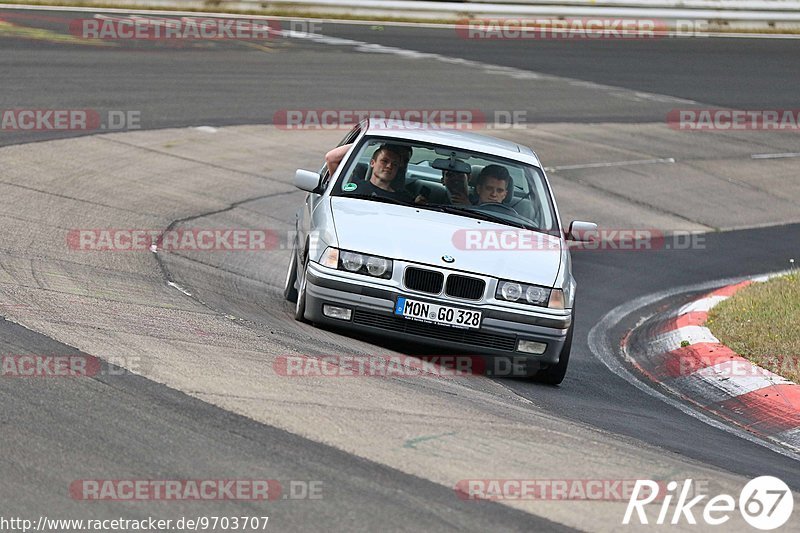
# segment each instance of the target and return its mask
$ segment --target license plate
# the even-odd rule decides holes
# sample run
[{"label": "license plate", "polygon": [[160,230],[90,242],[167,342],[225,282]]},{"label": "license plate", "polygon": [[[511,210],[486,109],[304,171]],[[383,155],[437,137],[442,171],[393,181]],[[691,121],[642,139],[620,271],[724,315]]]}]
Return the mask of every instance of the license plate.
[{"label": "license plate", "polygon": [[396,305],[394,314],[398,316],[429,323],[444,325],[460,328],[478,329],[480,327],[482,312],[478,311],[465,309],[425,302],[410,300],[404,297],[399,297]]}]

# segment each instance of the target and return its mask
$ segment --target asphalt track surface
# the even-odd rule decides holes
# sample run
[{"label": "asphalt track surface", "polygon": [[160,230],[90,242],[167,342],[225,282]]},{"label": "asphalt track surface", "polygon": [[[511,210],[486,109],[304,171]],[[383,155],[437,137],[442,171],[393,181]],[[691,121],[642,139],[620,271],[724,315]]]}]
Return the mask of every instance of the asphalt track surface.
[{"label": "asphalt track surface", "polygon": [[[558,524],[492,503],[463,501],[453,497],[453,489],[420,479],[230,413],[143,378],[109,368],[105,363],[95,379],[53,380],[46,388],[21,378],[4,384],[0,392],[3,408],[3,482],[0,488],[6,519],[15,516],[35,519],[42,514],[51,518],[142,519],[152,515],[165,519],[206,516],[270,516],[269,526],[292,531],[329,530],[376,530],[386,527],[400,531],[489,530],[496,527],[506,530],[525,531],[532,527],[556,531],[570,531]],[[82,502],[64,498],[70,484],[79,479],[108,479],[108,472],[127,473],[126,478],[141,479],[141,471],[148,471],[151,479],[271,479],[281,484],[280,498],[265,512],[263,503],[238,501],[166,503],[142,512],[123,502],[106,503],[88,512]],[[77,354],[75,350],[16,325],[0,322],[2,353]],[[309,489],[318,487],[320,499],[292,500],[290,484],[307,480]]]},{"label": "asphalt track surface", "polygon": [[[231,474],[325,480],[339,495],[309,509],[306,502],[284,502],[273,514],[300,530],[331,527],[337,530],[404,529],[557,530],[558,524],[495,504],[465,504],[452,497],[452,490],[229,413],[140,377],[104,377],[68,386],[56,384],[46,390],[24,381],[5,380],[0,388],[4,478],[0,494],[17,514],[40,514],[46,505],[58,510],[59,497],[68,481],[89,475],[77,465],[89,463],[97,477],[121,464],[133,473],[143,464],[174,478],[197,476],[197,463],[205,464],[208,477]],[[4,71],[0,107],[141,109],[143,129],[183,126],[271,123],[276,111],[288,108],[381,108],[388,97],[399,107],[469,107],[531,110],[531,120],[562,122],[660,122],[675,102],[647,102],[640,106],[581,101],[535,89],[524,95],[507,90],[478,70],[474,80],[451,78],[444,64],[420,77],[396,67],[398,60],[387,54],[384,70],[360,71],[361,57],[344,49],[321,53],[315,43],[279,41],[260,51],[226,43],[207,50],[138,45],[104,49],[5,36],[0,39],[0,70]],[[608,371],[587,346],[588,330],[613,308],[641,296],[676,287],[784,269],[791,250],[800,249],[800,225],[708,234],[705,250],[602,253],[587,251],[573,254],[575,274],[580,284],[577,327],[570,370],[562,387],[550,388],[507,379],[502,384],[551,414],[658,447],[705,464],[749,477],[771,473],[800,491],[800,468],[798,461],[709,426],[645,394]],[[380,31],[359,25],[324,25],[326,35],[412,49],[681,98],[711,106],[793,108],[798,94],[793,80],[800,65],[800,40],[694,39],[632,42],[536,43],[503,42],[471,43],[441,30],[385,27]],[[5,322],[0,323],[0,353],[43,353],[69,349],[52,340]],[[0,145],[55,139],[63,134],[2,133]],[[246,505],[224,502],[213,510],[248,515]],[[612,333],[619,339],[639,318],[631,315]],[[251,310],[254,322],[270,322],[270,312]],[[98,514],[112,516],[125,507],[98,508]],[[171,506],[169,513],[188,514],[197,510]],[[41,27],[59,27],[55,19],[36,23]],[[222,300],[211,303],[224,313],[227,303]]]},{"label": "asphalt track surface", "polygon": [[[19,40],[6,30],[0,67],[4,73],[0,104],[4,107],[54,107],[85,106],[100,110],[141,110],[141,126],[146,129],[185,126],[273,123],[276,112],[285,109],[397,109],[420,108],[443,109],[524,110],[529,124],[544,122],[661,122],[680,100],[631,106],[619,101],[588,101],[569,91],[556,93],[546,86],[520,92],[504,77],[475,67],[474,74],[453,76],[446,64],[418,72],[409,63],[388,54],[379,70],[360,56],[335,47],[323,51],[313,43],[295,39],[273,38],[257,49],[248,44],[220,43],[166,45],[148,42],[118,42],[108,46],[69,46],[40,35],[34,40]],[[800,67],[799,40],[714,38],[613,41],[502,41],[470,40],[459,37],[454,30],[361,25],[322,24],[316,27],[324,35],[431,53],[634,90],[667,95],[713,107],[752,109],[790,109],[797,104],[791,80]],[[4,11],[6,21],[66,35],[69,21],[86,17],[86,13],[13,11]],[[0,145],[66,135],[22,134],[0,136]]]}]

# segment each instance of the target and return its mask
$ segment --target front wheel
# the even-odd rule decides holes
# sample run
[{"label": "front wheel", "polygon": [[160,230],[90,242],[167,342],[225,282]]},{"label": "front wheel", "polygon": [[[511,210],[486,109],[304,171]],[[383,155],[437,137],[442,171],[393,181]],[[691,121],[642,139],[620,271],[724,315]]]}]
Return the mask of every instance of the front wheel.
[{"label": "front wheel", "polygon": [[305,322],[306,297],[307,275],[307,262],[302,269],[302,277],[299,281],[299,288],[297,292],[295,311],[295,319],[301,322]]},{"label": "front wheel", "polygon": [[296,302],[298,293],[296,287],[295,287],[297,279],[297,258],[296,249],[293,248],[286,276],[284,289],[283,293],[286,300],[292,302]]},{"label": "front wheel", "polygon": [[563,380],[566,374],[570,356],[572,340],[574,328],[574,312],[573,315],[573,322],[570,326],[565,342],[559,355],[559,363],[540,370],[532,377],[534,381],[551,385],[559,385]]}]

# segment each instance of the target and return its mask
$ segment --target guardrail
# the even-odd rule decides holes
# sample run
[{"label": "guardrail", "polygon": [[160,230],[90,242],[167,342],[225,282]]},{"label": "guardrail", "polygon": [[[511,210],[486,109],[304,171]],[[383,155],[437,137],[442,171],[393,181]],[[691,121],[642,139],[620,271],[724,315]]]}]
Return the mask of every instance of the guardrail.
[{"label": "guardrail", "polygon": [[775,27],[781,25],[800,26],[800,1],[796,0],[561,0],[538,0],[534,2],[517,0],[495,0],[487,3],[479,0],[448,1],[413,0],[237,0],[237,4],[246,5],[256,4],[266,7],[290,7],[321,12],[344,12],[361,15],[371,13],[386,15],[459,20],[469,17],[520,17],[577,18],[594,17],[617,18],[655,18],[667,21],[684,20],[703,20],[716,25],[727,25],[731,23],[757,23],[762,26]]},{"label": "guardrail", "polygon": [[577,7],[592,10],[609,8],[620,9],[640,9],[653,10],[666,9],[684,11],[704,10],[723,11],[751,11],[755,12],[776,11],[788,13],[795,12],[800,13],[800,1],[796,0],[538,0],[532,1],[514,0],[331,0],[239,0],[247,3],[251,1],[264,4],[331,7],[412,10],[451,12],[483,12],[524,13],[535,12],[547,8]]},{"label": "guardrail", "polygon": [[[595,0],[490,0],[441,0],[454,3],[491,4],[542,5],[571,5],[594,6],[606,6],[610,7],[617,6],[655,8],[710,9],[767,11],[769,10],[785,11],[800,10],[800,2],[796,0]],[[376,4],[383,3],[378,0]],[[440,0],[427,0],[437,2]]]},{"label": "guardrail", "polygon": [[[659,27],[672,30],[685,28],[688,22],[710,31],[752,31],[778,33],[783,31],[800,32],[800,0],[538,0],[534,2],[521,0],[446,0],[442,1],[432,0],[109,0],[114,6],[124,8],[145,7],[149,9],[199,9],[218,12],[280,10],[287,15],[335,18],[340,14],[345,18],[355,18],[431,20],[452,23],[469,19],[548,19],[618,19],[659,20]],[[1,4],[4,8],[21,9],[21,4]]]}]

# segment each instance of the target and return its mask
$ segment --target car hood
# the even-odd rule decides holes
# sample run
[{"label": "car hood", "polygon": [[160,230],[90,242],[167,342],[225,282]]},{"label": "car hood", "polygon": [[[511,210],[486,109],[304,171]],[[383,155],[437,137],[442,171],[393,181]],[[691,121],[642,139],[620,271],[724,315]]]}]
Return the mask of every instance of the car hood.
[{"label": "car hood", "polygon": [[[350,198],[331,197],[331,208],[339,247],[343,249],[517,281],[553,287],[561,261],[561,241],[558,237],[504,225],[436,211]],[[456,260],[449,264],[441,258],[451,256]]]}]

